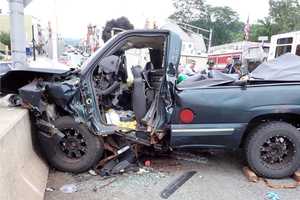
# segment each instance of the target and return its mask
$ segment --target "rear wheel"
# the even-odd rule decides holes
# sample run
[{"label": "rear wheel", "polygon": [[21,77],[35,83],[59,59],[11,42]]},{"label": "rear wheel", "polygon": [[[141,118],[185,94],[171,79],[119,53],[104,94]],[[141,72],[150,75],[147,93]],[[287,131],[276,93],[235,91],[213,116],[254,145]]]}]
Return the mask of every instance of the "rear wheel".
[{"label": "rear wheel", "polygon": [[69,117],[63,117],[54,122],[54,124],[65,136],[65,137],[57,141],[51,145],[47,146],[47,150],[45,152],[48,162],[55,168],[59,170],[69,172],[78,173],[86,171],[98,162],[102,156],[104,147],[103,140],[89,132],[87,128],[81,124],[77,123],[73,118]]},{"label": "rear wheel", "polygon": [[247,160],[249,165],[258,175],[269,178],[281,178],[289,176],[293,174],[297,170],[300,165],[300,133],[295,127],[290,124],[283,122],[269,122],[261,125],[252,131],[247,139],[245,147],[246,155]]}]

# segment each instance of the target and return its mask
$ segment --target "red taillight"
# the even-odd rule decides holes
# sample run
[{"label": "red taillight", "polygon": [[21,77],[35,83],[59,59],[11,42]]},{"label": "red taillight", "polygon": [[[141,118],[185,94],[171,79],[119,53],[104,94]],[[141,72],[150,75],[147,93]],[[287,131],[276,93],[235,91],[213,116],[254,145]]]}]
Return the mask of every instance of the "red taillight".
[{"label": "red taillight", "polygon": [[194,119],[194,114],[192,110],[188,109],[183,109],[180,111],[180,115],[179,118],[180,116],[180,121],[183,123],[191,123]]}]

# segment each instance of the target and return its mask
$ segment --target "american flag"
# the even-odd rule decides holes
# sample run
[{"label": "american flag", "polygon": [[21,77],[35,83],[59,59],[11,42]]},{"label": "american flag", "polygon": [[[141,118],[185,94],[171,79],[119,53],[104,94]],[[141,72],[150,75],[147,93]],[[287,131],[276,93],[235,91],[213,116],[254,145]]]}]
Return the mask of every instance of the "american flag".
[{"label": "american flag", "polygon": [[249,40],[250,28],[249,17],[248,15],[247,22],[245,25],[244,30],[244,38],[247,42]]}]

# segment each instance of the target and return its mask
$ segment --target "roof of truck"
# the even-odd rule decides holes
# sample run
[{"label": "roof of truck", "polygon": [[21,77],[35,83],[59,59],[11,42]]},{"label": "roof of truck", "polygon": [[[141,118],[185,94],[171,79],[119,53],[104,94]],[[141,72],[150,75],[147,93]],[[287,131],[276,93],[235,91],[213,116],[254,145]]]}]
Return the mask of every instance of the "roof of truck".
[{"label": "roof of truck", "polygon": [[281,37],[279,38],[283,37],[287,37],[295,35],[300,35],[300,31],[292,31],[294,32],[290,32],[279,34],[274,35],[270,38],[276,38]]}]

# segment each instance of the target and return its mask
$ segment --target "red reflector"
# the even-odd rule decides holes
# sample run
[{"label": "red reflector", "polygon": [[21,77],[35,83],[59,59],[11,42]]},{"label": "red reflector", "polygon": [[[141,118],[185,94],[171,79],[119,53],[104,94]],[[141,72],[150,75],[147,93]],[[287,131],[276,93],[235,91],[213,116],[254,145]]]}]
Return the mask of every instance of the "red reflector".
[{"label": "red reflector", "polygon": [[180,112],[180,121],[183,123],[190,123],[192,122],[194,118],[194,114],[192,110],[188,109],[182,109]]}]

